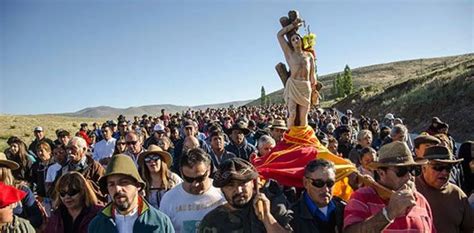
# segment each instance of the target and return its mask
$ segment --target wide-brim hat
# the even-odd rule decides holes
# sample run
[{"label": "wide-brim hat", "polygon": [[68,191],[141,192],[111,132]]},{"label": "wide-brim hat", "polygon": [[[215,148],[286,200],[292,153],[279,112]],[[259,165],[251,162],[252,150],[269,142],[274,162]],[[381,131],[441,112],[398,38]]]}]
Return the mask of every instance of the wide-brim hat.
[{"label": "wide-brim hat", "polygon": [[410,166],[423,165],[428,163],[428,160],[424,159],[418,159],[415,161],[411,152],[406,143],[398,141],[396,141],[385,145],[380,148],[379,152],[379,156],[378,160],[371,163],[367,166],[371,169],[376,169],[381,167],[402,166]]},{"label": "wide-brim hat", "polygon": [[288,130],[288,128],[287,128],[285,120],[277,119],[275,119],[271,124],[270,128],[273,129],[273,128],[278,129]]},{"label": "wide-brim hat", "polygon": [[139,164],[144,164],[144,162],[143,160],[149,155],[155,154],[160,156],[163,161],[167,164],[168,168],[172,165],[172,156],[167,152],[163,150],[158,146],[153,144],[148,147],[147,151],[144,152],[140,154],[138,160]]},{"label": "wide-brim hat", "polygon": [[2,182],[0,182],[0,190],[2,190],[0,193],[0,208],[4,208],[23,199],[26,195],[26,192],[25,192],[14,187],[9,185],[7,185]]},{"label": "wide-brim hat", "polygon": [[15,170],[19,168],[19,164],[14,161],[8,160],[3,152],[0,152],[0,166],[6,166],[8,168],[12,170]]},{"label": "wide-brim hat", "polygon": [[414,139],[415,148],[422,144],[435,144],[435,145],[440,143],[441,141],[437,138],[433,136],[426,134],[422,134],[418,136]]},{"label": "wide-brim hat", "polygon": [[134,162],[131,157],[125,154],[118,154],[112,156],[111,160],[107,166],[105,174],[98,181],[101,189],[104,193],[108,193],[107,186],[107,177],[111,175],[123,175],[128,176],[132,178],[138,182],[141,186],[141,188],[145,188],[146,184],[142,179],[139,174],[136,166]]},{"label": "wide-brim hat", "polygon": [[233,124],[231,128],[227,129],[226,132],[228,135],[232,134],[232,131],[235,130],[239,130],[243,131],[244,135],[246,135],[250,133],[250,131],[247,127],[247,124],[245,122],[241,121],[238,122]]},{"label": "wide-brim hat", "polygon": [[230,159],[226,160],[219,165],[219,167],[214,176],[213,182],[213,186],[220,188],[225,186],[231,182],[232,180],[236,180],[246,182],[258,178],[258,173],[253,165],[249,162],[245,160],[240,158],[235,157]]},{"label": "wide-brim hat", "polygon": [[461,162],[464,159],[455,159],[453,154],[452,153],[447,147],[443,146],[430,146],[432,147],[426,148],[426,149],[423,157],[429,161],[433,161],[441,163],[448,163],[452,164]]}]

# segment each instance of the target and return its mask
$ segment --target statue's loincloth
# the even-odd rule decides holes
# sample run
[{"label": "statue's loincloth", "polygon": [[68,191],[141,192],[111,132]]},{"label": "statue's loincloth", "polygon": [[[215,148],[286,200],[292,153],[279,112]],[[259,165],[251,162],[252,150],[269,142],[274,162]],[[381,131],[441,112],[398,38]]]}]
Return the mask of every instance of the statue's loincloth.
[{"label": "statue's loincloth", "polygon": [[289,100],[293,101],[297,104],[301,106],[308,107],[310,106],[311,98],[311,86],[310,81],[297,80],[293,78],[288,78],[288,79],[285,86],[284,93],[284,98],[286,103],[288,104]]}]

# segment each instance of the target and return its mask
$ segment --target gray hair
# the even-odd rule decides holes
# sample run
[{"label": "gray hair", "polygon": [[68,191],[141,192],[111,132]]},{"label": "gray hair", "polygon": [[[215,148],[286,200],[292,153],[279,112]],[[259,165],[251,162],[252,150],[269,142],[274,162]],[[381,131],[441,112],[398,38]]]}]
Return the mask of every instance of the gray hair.
[{"label": "gray hair", "polygon": [[72,137],[68,143],[68,145],[71,145],[75,143],[79,148],[83,149],[87,149],[87,143],[83,138],[78,136],[73,136],[75,137]]},{"label": "gray hair", "polygon": [[259,138],[258,143],[258,148],[267,144],[270,144],[275,145],[276,143],[274,139],[268,135],[263,135]]},{"label": "gray hair", "polygon": [[392,137],[393,137],[397,135],[401,135],[400,134],[404,136],[404,139],[408,138],[407,137],[408,130],[405,125],[400,124],[395,125],[391,130],[390,135]]},{"label": "gray hair", "polygon": [[313,160],[308,163],[305,168],[304,174],[306,177],[310,175],[312,173],[321,168],[325,168],[334,170],[335,172],[335,167],[333,162],[323,159],[315,159],[317,160]]}]

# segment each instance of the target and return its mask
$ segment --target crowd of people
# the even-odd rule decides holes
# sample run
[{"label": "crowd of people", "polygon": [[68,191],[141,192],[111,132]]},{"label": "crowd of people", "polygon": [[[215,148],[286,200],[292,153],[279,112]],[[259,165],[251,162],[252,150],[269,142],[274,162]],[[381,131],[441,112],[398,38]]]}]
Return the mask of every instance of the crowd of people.
[{"label": "crowd of people", "polygon": [[53,233],[98,232],[356,232],[474,232],[473,160],[474,141],[466,141],[458,148],[448,131],[450,126],[435,116],[424,132],[412,139],[403,120],[388,112],[382,119],[369,119],[362,112],[357,119],[349,109],[343,115],[335,109],[311,109],[307,121],[321,143],[335,155],[349,160],[356,165],[359,173],[391,191],[385,194],[362,182],[354,175],[349,176],[349,184],[353,192],[348,201],[333,195],[333,189],[336,183],[336,168],[331,161],[316,158],[307,164],[301,181],[304,188],[284,187],[275,180],[260,180],[258,172],[252,161],[273,152],[273,148],[284,139],[283,135],[288,131],[287,122],[288,111],[284,105],[274,105],[266,107],[247,107],[194,110],[171,114],[164,110],[157,116],[136,116],[131,119],[121,115],[116,119],[100,122],[82,123],[76,133],[56,128],[56,139],[45,138],[45,129],[40,126],[33,128],[35,139],[29,145],[21,137],[11,136],[7,142],[9,146],[0,157],[0,232],[49,232]]}]

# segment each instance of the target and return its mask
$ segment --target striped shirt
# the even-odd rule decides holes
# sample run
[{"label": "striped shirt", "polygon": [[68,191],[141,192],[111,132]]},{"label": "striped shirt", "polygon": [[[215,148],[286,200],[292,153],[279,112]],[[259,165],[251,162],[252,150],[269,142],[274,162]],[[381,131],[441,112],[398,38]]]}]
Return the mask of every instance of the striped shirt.
[{"label": "striped shirt", "polygon": [[[409,233],[422,232],[436,232],[433,222],[431,209],[427,201],[419,192],[415,192],[416,201],[416,205],[412,208],[404,215],[395,218],[393,223],[389,224],[382,232],[387,233],[398,233],[405,232]],[[353,193],[344,211],[344,229],[349,226],[363,221],[380,212],[388,203],[383,201],[372,187],[365,187],[359,189]]]}]

